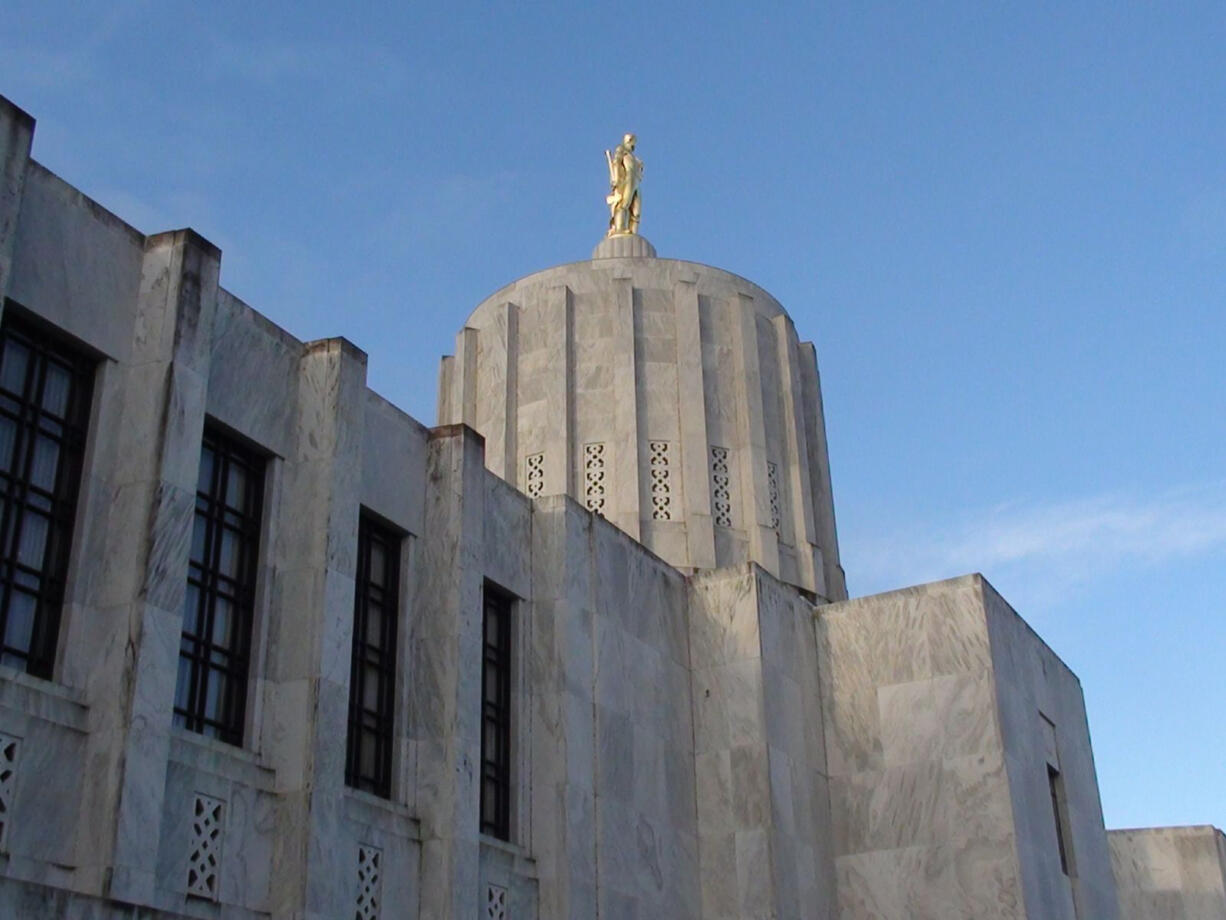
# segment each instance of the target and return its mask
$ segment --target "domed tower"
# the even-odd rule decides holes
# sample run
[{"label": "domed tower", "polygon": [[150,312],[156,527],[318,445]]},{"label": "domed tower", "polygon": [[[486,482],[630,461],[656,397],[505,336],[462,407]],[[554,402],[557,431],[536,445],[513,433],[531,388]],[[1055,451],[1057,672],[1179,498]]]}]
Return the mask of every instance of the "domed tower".
[{"label": "domed tower", "polygon": [[653,246],[637,232],[638,178],[629,204],[617,184],[618,161],[627,143],[634,163],[632,134],[610,157],[610,231],[587,260],[534,273],[497,291],[474,310],[457,337],[456,354],[443,359],[440,375],[439,424],[466,423],[485,437],[487,467],[532,497],[566,492],[678,568],[689,571],[753,562],[820,600],[843,600],[847,593],[838,553],[818,371],[813,344],[801,342],[783,306],[762,288],[734,274],[694,262],[658,258]]}]

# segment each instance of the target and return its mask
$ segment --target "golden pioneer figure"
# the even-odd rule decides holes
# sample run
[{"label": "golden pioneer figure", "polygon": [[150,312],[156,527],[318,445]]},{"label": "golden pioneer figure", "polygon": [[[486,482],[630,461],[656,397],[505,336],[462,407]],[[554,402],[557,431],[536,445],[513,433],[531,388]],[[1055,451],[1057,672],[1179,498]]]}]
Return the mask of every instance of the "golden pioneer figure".
[{"label": "golden pioneer figure", "polygon": [[640,185],[643,173],[643,162],[634,154],[637,136],[628,132],[613,152],[606,150],[611,191],[606,200],[611,212],[608,236],[631,234],[637,233],[641,212]]}]

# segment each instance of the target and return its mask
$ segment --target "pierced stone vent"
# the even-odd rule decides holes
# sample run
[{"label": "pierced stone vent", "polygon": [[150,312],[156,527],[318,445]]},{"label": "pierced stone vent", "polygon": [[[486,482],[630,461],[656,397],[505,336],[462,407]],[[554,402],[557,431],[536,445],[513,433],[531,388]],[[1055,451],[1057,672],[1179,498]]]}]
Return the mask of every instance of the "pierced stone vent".
[{"label": "pierced stone vent", "polygon": [[544,452],[526,456],[526,494],[532,498],[538,497],[542,494],[545,482],[544,477]]},{"label": "pierced stone vent", "polygon": [[192,896],[214,901],[218,900],[218,885],[223,833],[224,801],[197,793],[193,798],[190,845],[187,876],[187,893]]},{"label": "pierced stone vent", "polygon": [[729,449],[724,447],[711,446],[711,471],[713,495],[713,510],[714,524],[731,528],[732,522],[730,492]]},{"label": "pierced stone vent", "polygon": [[485,906],[483,916],[484,920],[508,920],[508,904],[507,889],[489,883],[486,888]]},{"label": "pierced stone vent", "polygon": [[357,887],[355,920],[378,920],[381,900],[381,849],[372,846],[359,845],[357,867]]},{"label": "pierced stone vent", "polygon": [[584,446],[584,465],[585,503],[588,510],[598,515],[604,516],[606,498],[605,473],[605,443],[589,443]]},{"label": "pierced stone vent", "polygon": [[15,785],[20,739],[0,732],[0,851],[7,851],[8,847],[12,812],[14,801]]},{"label": "pierced stone vent", "polygon": [[771,525],[776,532],[780,531],[781,519],[779,485],[777,465],[773,462],[768,461],[767,464]]},{"label": "pierced stone vent", "polygon": [[672,519],[670,477],[670,443],[665,441],[649,441],[649,459],[651,483],[652,516],[653,520],[668,521]]}]

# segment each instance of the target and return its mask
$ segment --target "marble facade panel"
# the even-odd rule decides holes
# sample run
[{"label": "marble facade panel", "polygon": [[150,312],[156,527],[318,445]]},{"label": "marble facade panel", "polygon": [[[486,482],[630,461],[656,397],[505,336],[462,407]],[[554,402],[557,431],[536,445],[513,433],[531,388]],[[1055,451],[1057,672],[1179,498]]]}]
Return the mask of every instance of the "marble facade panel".
[{"label": "marble facade panel", "polygon": [[144,250],[144,236],[33,161],[28,161],[20,218],[16,223],[12,268],[5,295],[114,360],[125,361],[130,357]]},{"label": "marble facade panel", "polygon": [[[1077,914],[1114,919],[1118,910],[1082,694],[1077,678],[985,580],[979,577],[977,586],[982,597],[992,652],[1001,732],[1008,768],[1022,883],[1028,911],[1047,910],[1051,916],[1072,916],[1073,905],[1063,895],[1070,887]],[[1063,801],[1062,820],[1069,865],[1068,877],[1063,872],[1058,855],[1048,776],[1051,766],[1059,770]],[[1055,892],[1064,903],[1051,904]],[[1053,752],[1057,762],[1049,762]]]},{"label": "marble facade panel", "polygon": [[19,225],[20,212],[31,164],[30,155],[35,125],[33,117],[6,99],[0,96],[0,312],[12,283],[13,259]]},{"label": "marble facade panel", "polygon": [[944,760],[999,748],[995,718],[995,696],[989,671],[977,673],[945,675],[927,680],[884,686],[877,690],[878,712],[884,762],[888,765],[902,764],[921,760]]},{"label": "marble facade panel", "polygon": [[706,575],[700,574],[693,578],[691,592],[690,633],[691,653],[695,666],[712,666],[760,656],[762,641],[759,632],[759,620],[751,604],[755,588],[752,577],[729,578],[724,572]]},{"label": "marble facade panel", "polygon": [[1107,832],[1121,920],[1215,920],[1226,915],[1226,837],[1220,829],[1208,826],[1114,830]]},{"label": "marble facade panel", "polygon": [[53,722],[29,712],[30,707],[14,708],[16,694],[6,694],[0,705],[0,732],[17,745],[15,763],[0,762],[0,773],[12,772],[7,778],[4,808],[0,820],[4,827],[4,859],[31,860],[68,867],[77,865],[77,837],[79,812],[82,802],[80,777],[86,772],[86,736],[83,731]]},{"label": "marble facade panel", "polygon": [[484,498],[485,506],[482,568],[487,578],[518,597],[527,598],[532,596],[530,557],[533,543],[524,536],[531,533],[532,517],[531,501],[523,494],[496,477],[487,477],[482,481],[486,491]]},{"label": "marble facade panel", "polygon": [[210,365],[207,414],[279,457],[288,457],[294,449],[296,420],[298,367],[304,344],[272,324],[232,295],[223,291],[219,297],[213,337],[214,362]]}]

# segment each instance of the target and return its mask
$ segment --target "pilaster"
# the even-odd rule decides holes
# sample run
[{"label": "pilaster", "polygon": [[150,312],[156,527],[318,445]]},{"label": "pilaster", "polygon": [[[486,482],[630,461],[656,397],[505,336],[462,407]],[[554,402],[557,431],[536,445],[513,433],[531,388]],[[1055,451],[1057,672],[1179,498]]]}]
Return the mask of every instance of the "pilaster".
[{"label": "pilaster", "polygon": [[35,124],[34,118],[0,95],[0,312],[8,291],[18,222]]},{"label": "pilaster", "polygon": [[148,904],[153,894],[159,825],[162,812],[182,618],[221,251],[189,229],[147,238],[130,365],[110,369],[118,421],[111,429],[114,462],[105,530],[126,536],[106,544],[91,609],[71,621],[63,668],[66,683],[86,687],[91,710],[89,747],[90,781],[84,792],[79,853],[85,869],[109,869],[108,893],[119,900]]},{"label": "pilaster", "polygon": [[640,537],[641,495],[640,488],[641,466],[636,352],[634,291],[631,277],[614,277],[611,284],[615,305],[613,313],[614,326],[612,355],[614,400],[611,410],[614,418],[612,451],[615,495],[612,518],[619,528],[636,540]]},{"label": "pilaster", "polygon": [[695,734],[695,758],[700,878],[704,918],[763,917],[782,916],[772,878],[771,850],[773,845],[772,797],[756,567],[751,563],[747,567],[702,574],[692,579],[690,593],[690,636]]},{"label": "pilaster", "polygon": [[529,658],[534,689],[530,731],[532,774],[531,803],[533,836],[529,847],[538,860],[540,916],[578,919],[595,917],[597,882],[595,851],[595,717],[590,695],[595,685],[592,591],[591,528],[608,526],[595,521],[567,499],[555,496],[537,503],[533,514],[532,589],[533,595]]},{"label": "pilaster", "polygon": [[274,852],[274,875],[269,891],[274,914],[324,918],[343,914],[346,900],[336,881],[349,875],[348,855],[333,846],[341,821],[359,507],[366,364],[366,355],[343,339],[333,338],[305,344],[298,368],[297,425],[294,453],[284,460],[274,557],[266,701],[261,736],[263,750],[275,769],[281,804],[281,821]]},{"label": "pilaster", "polygon": [[574,402],[573,299],[569,286],[559,285],[548,290],[542,327],[551,359],[543,378],[546,406],[544,447],[545,494],[575,494],[573,480],[575,464],[572,455],[572,433],[574,429]]},{"label": "pilaster", "polygon": [[514,486],[519,482],[519,465],[517,461],[518,396],[517,383],[519,352],[519,309],[515,304],[508,302],[502,305],[497,323],[480,331],[480,336],[492,339],[491,343],[482,342],[479,351],[479,388],[483,396],[476,407],[480,429],[485,435],[487,468]]},{"label": "pilaster", "polygon": [[739,394],[739,426],[745,439],[741,452],[739,467],[745,499],[745,526],[750,546],[750,556],[773,574],[779,573],[778,544],[777,535],[772,525],[769,498],[765,421],[755,309],[752,298],[739,293],[735,296],[737,383]]},{"label": "pilaster", "polygon": [[484,462],[482,438],[466,426],[446,426],[430,431],[427,449],[427,489],[424,513],[424,531],[418,544],[421,577],[414,584],[413,609],[417,611],[418,634],[410,665],[418,690],[411,718],[417,749],[417,791],[422,838],[420,917],[424,920],[467,920],[478,915],[480,738],[484,518]]},{"label": "pilaster", "polygon": [[[456,356],[446,359],[440,375],[447,377],[450,384],[450,395],[447,400],[448,420],[445,424],[466,424],[472,426],[476,425],[477,372],[479,331],[470,327],[465,327],[456,335]],[[442,420],[443,397],[440,395],[440,424]]]},{"label": "pilaster", "polygon": [[679,431],[685,506],[684,516],[688,548],[688,565],[697,568],[714,568],[716,564],[711,502],[710,453],[705,410],[706,393],[703,375],[703,357],[696,280],[676,283],[673,297],[676,327]]},{"label": "pilaster", "polygon": [[797,337],[791,320],[783,313],[773,320],[776,329],[778,345],[778,363],[782,388],[783,430],[785,438],[783,449],[786,466],[788,507],[786,512],[792,516],[798,567],[801,580],[807,588],[825,596],[825,580],[820,555],[815,552],[818,541],[814,520],[812,484],[807,436],[803,413],[803,394],[797,362]]},{"label": "pilaster", "polygon": [[813,490],[811,498],[824,579],[824,591],[818,590],[827,600],[836,601],[847,599],[846,581],[840,565],[825,424],[816,351],[812,343],[801,343],[799,347],[799,372],[801,380],[801,392],[807,397],[803,408]]}]

